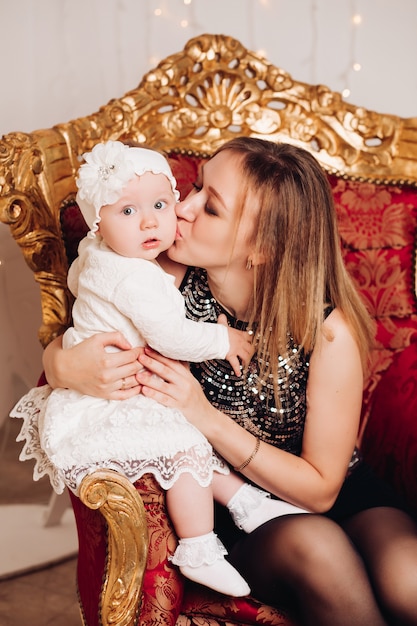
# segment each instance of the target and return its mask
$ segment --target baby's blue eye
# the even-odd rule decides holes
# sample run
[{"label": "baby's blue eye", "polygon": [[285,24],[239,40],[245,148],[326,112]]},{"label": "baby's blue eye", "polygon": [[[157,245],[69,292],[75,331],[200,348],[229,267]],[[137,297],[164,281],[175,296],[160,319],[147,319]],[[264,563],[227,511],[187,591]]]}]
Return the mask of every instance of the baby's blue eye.
[{"label": "baby's blue eye", "polygon": [[125,207],[123,210],[123,214],[127,215],[131,215],[135,212],[133,208],[134,207]]},{"label": "baby's blue eye", "polygon": [[160,210],[165,208],[167,204],[165,201],[160,200],[156,202],[155,201],[154,208]]}]

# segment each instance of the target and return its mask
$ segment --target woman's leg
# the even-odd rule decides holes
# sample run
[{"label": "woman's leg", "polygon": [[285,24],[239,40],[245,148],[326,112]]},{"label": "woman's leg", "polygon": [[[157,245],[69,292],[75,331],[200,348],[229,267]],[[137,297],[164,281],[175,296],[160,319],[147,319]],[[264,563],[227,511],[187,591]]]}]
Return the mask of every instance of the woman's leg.
[{"label": "woman's leg", "polygon": [[366,510],[353,516],[344,525],[346,531],[354,543],[363,558],[380,604],[387,613],[389,622],[396,626],[417,626],[417,526],[413,520],[403,512],[397,509],[380,507]]},{"label": "woman's leg", "polygon": [[178,477],[174,484],[166,493],[167,510],[175,530],[179,538],[179,543],[171,560],[180,570],[183,575],[197,583],[202,584],[222,593],[233,596],[244,596],[250,593],[249,586],[236,569],[224,558],[227,551],[213,532],[214,522],[214,506],[211,486],[202,488],[189,472],[185,472]]},{"label": "woman's leg", "polygon": [[334,522],[320,515],[292,515],[272,520],[238,542],[231,552],[231,561],[248,581],[254,596],[263,601],[281,608],[288,606],[304,626],[387,626],[376,602],[363,562],[344,531]]}]

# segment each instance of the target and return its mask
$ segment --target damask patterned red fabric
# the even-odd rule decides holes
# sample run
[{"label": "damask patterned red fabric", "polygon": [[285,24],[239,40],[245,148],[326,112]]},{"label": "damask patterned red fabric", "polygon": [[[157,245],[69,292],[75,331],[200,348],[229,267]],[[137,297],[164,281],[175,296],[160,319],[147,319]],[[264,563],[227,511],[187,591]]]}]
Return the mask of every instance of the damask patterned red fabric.
[{"label": "damask patterned red fabric", "polygon": [[[417,506],[417,307],[415,291],[415,247],[417,216],[417,189],[392,185],[379,185],[329,176],[334,195],[340,230],[342,251],[347,268],[376,324],[376,343],[365,388],[360,439],[365,456],[378,472],[407,497],[411,505]],[[296,626],[287,615],[248,598],[228,598],[183,580],[166,558],[175,550],[176,539],[165,512],[164,494],[149,474],[135,484],[144,500],[150,534],[150,547],[148,567],[144,583],[144,597],[140,622],[141,626],[156,624],[187,626],[239,625],[260,623],[267,626]],[[80,541],[78,580],[79,590],[88,626],[97,626],[97,609],[105,558],[105,526],[99,513],[87,510],[77,499],[73,499]],[[88,231],[75,203],[63,208],[61,219],[69,260],[74,258],[79,239]],[[170,161],[182,198],[190,191],[202,160],[195,156],[171,154]]]},{"label": "damask patterned red fabric", "polygon": [[361,433],[362,438],[372,406],[372,394],[384,371],[388,368],[396,353],[410,344],[417,336],[417,304],[415,290],[415,250],[417,215],[417,189],[390,185],[380,185],[329,177],[335,200],[343,255],[347,268],[376,324],[376,345],[371,356],[371,363],[365,387]]},{"label": "damask patterned red fabric", "polygon": [[389,367],[382,375],[373,395],[373,404],[362,445],[362,450],[365,457],[381,477],[391,482],[406,500],[417,515],[417,356],[417,342],[413,342],[403,350],[396,353]]},{"label": "damask patterned red fabric", "polygon": [[147,474],[134,484],[142,498],[145,507],[149,536],[149,548],[147,568],[143,585],[143,598],[140,619],[140,626],[152,626],[156,624],[163,624],[169,626],[174,626],[181,609],[185,582],[178,569],[168,561],[168,557],[174,553],[177,544],[177,540],[170,522],[166,514],[165,501],[165,494],[156,481],[153,475]]},{"label": "damask patterned red fabric", "polygon": [[105,519],[98,510],[92,510],[87,507],[73,494],[69,492],[76,522],[79,546],[77,568],[77,586],[80,605],[86,626],[99,626],[99,613],[100,599],[107,555],[107,531]]},{"label": "damask patterned red fabric", "polygon": [[296,622],[279,610],[263,604],[252,598],[232,598],[198,586],[187,581],[185,588],[185,597],[177,625],[188,624],[203,625],[231,624],[239,626],[241,624],[262,624],[262,626],[296,626]]}]

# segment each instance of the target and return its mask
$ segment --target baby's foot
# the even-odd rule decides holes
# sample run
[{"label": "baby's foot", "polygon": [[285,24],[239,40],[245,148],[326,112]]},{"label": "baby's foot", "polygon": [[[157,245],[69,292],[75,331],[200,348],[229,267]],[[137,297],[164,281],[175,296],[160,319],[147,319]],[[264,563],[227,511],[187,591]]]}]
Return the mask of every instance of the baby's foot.
[{"label": "baby's foot", "polygon": [[249,533],[268,521],[275,518],[285,515],[294,514],[309,513],[308,511],[281,500],[271,499],[270,494],[253,486],[248,484],[243,484],[226,505],[237,527]]},{"label": "baby's foot", "polygon": [[212,532],[206,535],[190,538],[180,539],[176,551],[170,560],[177,565],[184,576],[191,580],[224,594],[236,597],[249,595],[250,589],[246,582],[238,572],[224,557],[227,551],[215,534]]},{"label": "baby's foot", "polygon": [[194,567],[186,565],[179,567],[180,571],[186,578],[203,585],[223,594],[235,597],[246,596],[250,594],[250,589],[246,582],[233,566],[222,556],[215,563],[209,564],[204,564],[198,567]]}]

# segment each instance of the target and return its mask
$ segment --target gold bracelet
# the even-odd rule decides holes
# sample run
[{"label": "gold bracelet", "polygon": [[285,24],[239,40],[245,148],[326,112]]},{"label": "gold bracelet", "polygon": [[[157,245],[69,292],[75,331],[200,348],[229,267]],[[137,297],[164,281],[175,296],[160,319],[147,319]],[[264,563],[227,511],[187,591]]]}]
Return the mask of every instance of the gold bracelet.
[{"label": "gold bracelet", "polygon": [[260,447],[260,441],[259,437],[256,437],[256,442],[255,447],[250,456],[239,466],[234,468],[235,472],[240,472],[246,467],[247,467],[257,454]]}]

